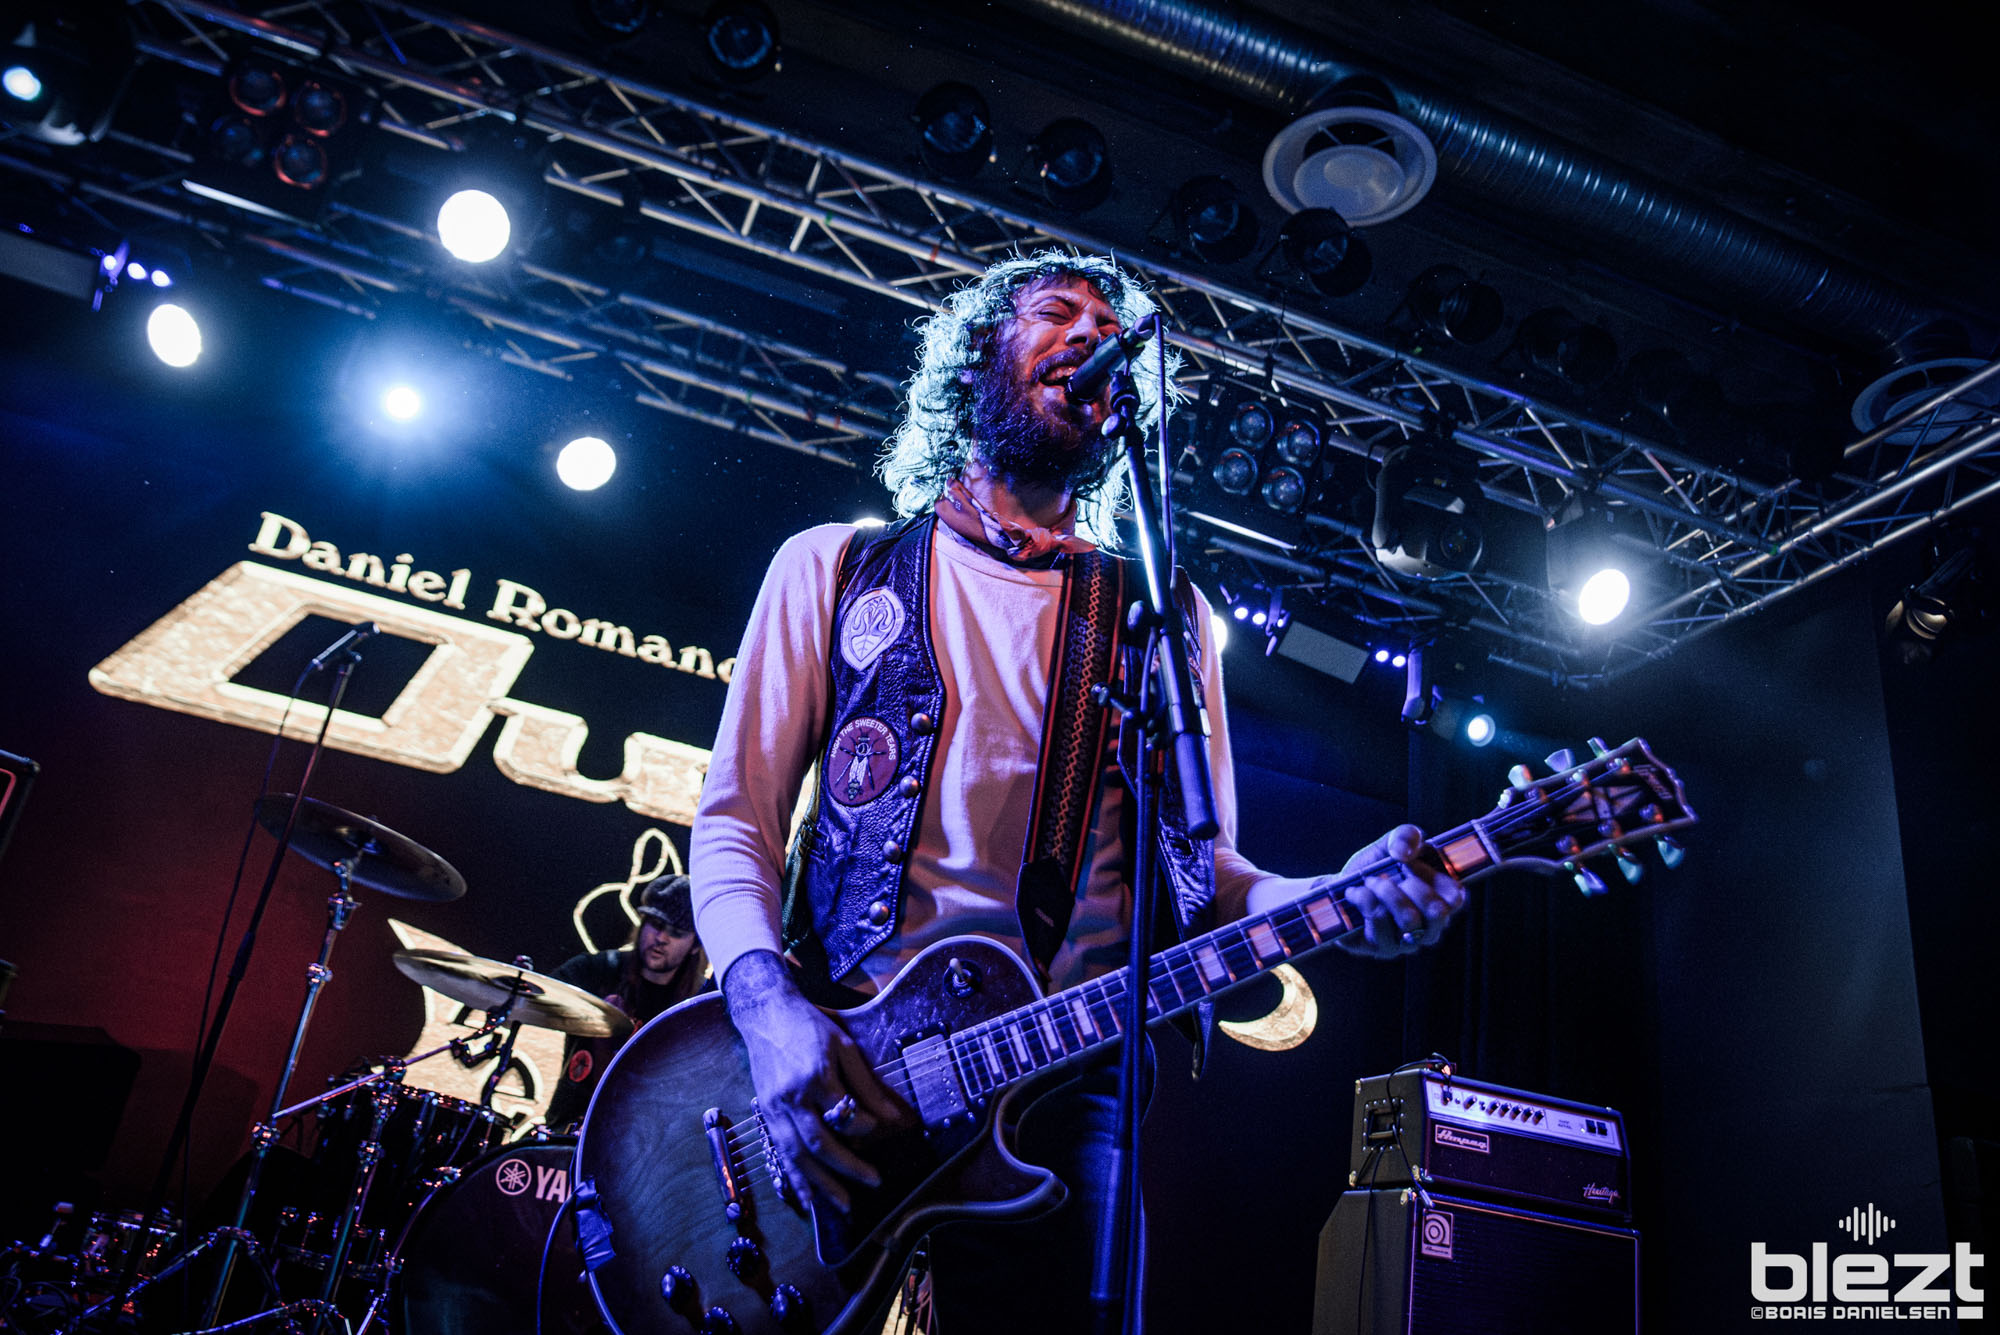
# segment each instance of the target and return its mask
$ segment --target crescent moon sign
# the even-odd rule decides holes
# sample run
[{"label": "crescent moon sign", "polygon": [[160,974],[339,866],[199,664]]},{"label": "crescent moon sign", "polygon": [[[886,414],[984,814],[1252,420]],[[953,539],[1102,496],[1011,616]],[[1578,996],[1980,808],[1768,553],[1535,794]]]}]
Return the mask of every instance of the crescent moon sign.
[{"label": "crescent moon sign", "polygon": [[1253,1048],[1268,1051],[1281,1051],[1297,1047],[1308,1039],[1316,1027],[1318,1009],[1315,997],[1309,985],[1291,964],[1281,964],[1272,970],[1272,976],[1281,982],[1282,994],[1277,1006],[1264,1016],[1248,1021],[1220,1021],[1217,1026],[1231,1038]]}]

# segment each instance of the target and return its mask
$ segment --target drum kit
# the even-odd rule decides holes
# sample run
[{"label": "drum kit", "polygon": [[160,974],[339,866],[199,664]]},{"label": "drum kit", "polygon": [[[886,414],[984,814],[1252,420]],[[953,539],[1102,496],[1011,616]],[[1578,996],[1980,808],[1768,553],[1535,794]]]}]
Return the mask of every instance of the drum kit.
[{"label": "drum kit", "polygon": [[[407,1059],[391,1059],[295,1104],[284,1102],[336,940],[356,905],[355,889],[411,900],[445,902],[464,894],[464,880],[443,858],[379,823],[314,799],[284,795],[260,800],[257,819],[274,834],[289,825],[289,851],[333,873],[338,882],[268,1118],[256,1125],[225,1222],[180,1246],[182,1229],[167,1210],[96,1213],[83,1227],[61,1219],[40,1242],[0,1253],[0,1333],[162,1328],[195,1331],[245,1327],[260,1322],[299,1332],[392,1330],[398,1335],[578,1335],[602,1329],[576,1259],[572,1227],[565,1223],[574,1140],[535,1126],[522,1134],[492,1103],[522,1025],[591,1038],[623,1039],[633,1022],[619,1009],[529,965],[437,950],[399,950],[393,960],[402,974],[486,1017],[474,1032]],[[493,1070],[477,1103],[404,1083],[408,1069],[449,1053],[470,1067],[492,1060]],[[282,1132],[314,1123],[310,1156],[279,1149]]]}]

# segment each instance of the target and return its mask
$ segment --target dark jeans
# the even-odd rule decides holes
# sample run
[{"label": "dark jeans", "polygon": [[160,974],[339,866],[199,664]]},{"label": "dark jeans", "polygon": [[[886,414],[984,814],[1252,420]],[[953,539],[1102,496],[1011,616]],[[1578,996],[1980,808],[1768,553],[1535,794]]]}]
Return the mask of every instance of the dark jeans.
[{"label": "dark jeans", "polygon": [[[1099,1226],[1112,1187],[1113,1145],[1117,1112],[1117,1062],[1115,1052],[1108,1060],[1090,1064],[1076,1081],[1048,1092],[1024,1113],[1015,1150],[1021,1159],[1053,1170],[1068,1189],[1068,1198],[1056,1210],[1023,1222],[961,1221],[934,1229],[929,1241],[935,1335],[1087,1335],[1093,1324],[1090,1297]],[[1149,1044],[1145,1086],[1150,1093],[1152,1066]]]}]

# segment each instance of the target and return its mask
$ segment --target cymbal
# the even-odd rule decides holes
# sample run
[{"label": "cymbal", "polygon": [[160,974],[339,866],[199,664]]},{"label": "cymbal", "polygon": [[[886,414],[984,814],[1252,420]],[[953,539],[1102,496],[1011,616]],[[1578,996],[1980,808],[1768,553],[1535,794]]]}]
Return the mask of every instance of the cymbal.
[{"label": "cymbal", "polygon": [[477,1010],[495,1012],[513,995],[519,996],[509,1020],[589,1038],[626,1036],[634,1027],[630,1016],[570,983],[507,963],[448,951],[413,949],[397,951],[393,957],[397,969],[418,983]]},{"label": "cymbal", "polygon": [[[351,884],[400,898],[442,903],[462,897],[466,888],[461,874],[435,853],[373,820],[308,797],[303,802],[289,848],[317,866],[331,868],[337,861],[351,861]],[[257,820],[274,835],[281,835],[294,800],[293,794],[272,794],[258,800],[256,807]]]}]

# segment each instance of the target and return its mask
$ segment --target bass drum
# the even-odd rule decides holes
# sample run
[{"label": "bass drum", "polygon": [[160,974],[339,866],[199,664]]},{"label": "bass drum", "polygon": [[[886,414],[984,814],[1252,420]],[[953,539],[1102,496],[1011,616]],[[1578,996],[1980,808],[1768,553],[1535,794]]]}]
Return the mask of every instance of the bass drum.
[{"label": "bass drum", "polygon": [[399,1335],[607,1335],[577,1258],[573,1212],[564,1208],[570,1196],[575,1149],[573,1137],[504,1145],[467,1168],[457,1181],[436,1189],[419,1209],[400,1248]]}]

